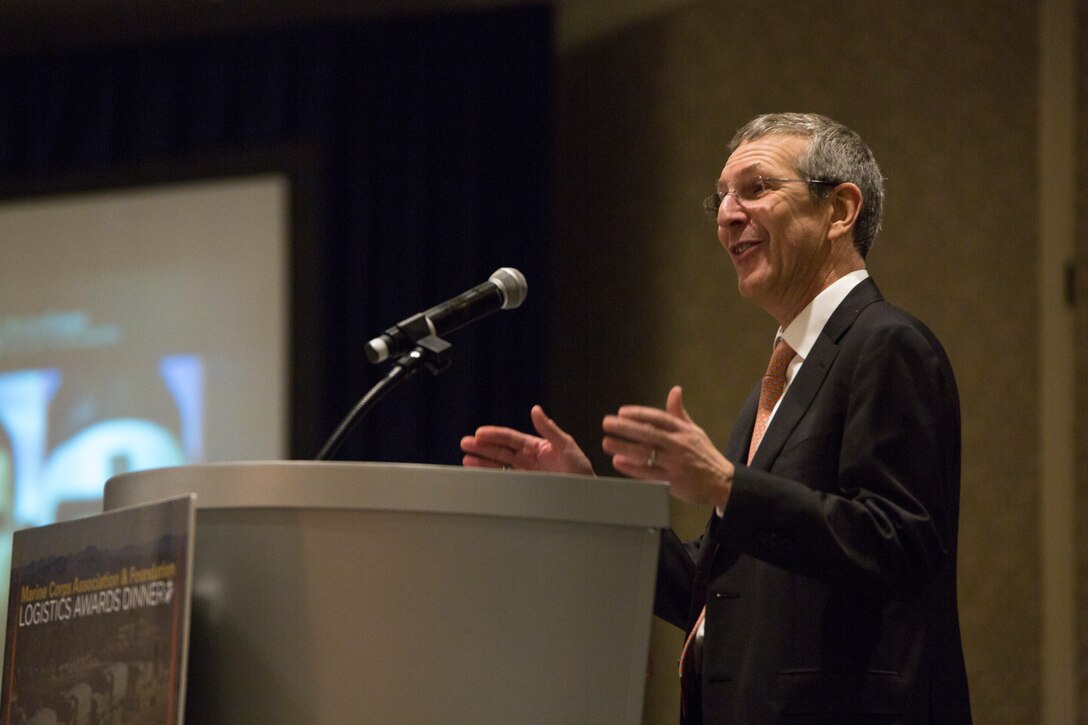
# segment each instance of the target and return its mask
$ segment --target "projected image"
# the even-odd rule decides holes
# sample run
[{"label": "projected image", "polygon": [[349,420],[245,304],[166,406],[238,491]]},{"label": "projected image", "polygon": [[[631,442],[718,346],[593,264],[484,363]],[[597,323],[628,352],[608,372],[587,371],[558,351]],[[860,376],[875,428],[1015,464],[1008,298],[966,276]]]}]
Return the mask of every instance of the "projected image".
[{"label": "projected image", "polygon": [[101,512],[104,482],[120,473],[190,463],[283,458],[286,438],[286,395],[289,178],[277,173],[215,178],[0,201],[0,461],[0,607],[7,603],[11,532]]},{"label": "projected image", "polygon": [[203,459],[203,367],[197,356],[171,356],[161,359],[155,374],[141,380],[130,374],[114,373],[96,387],[80,375],[55,369],[27,370],[0,374],[0,428],[3,434],[0,462],[7,467],[0,475],[6,484],[2,490],[11,492],[12,523],[17,527],[42,525],[99,510],[103,486],[107,478],[125,472],[199,461]]}]

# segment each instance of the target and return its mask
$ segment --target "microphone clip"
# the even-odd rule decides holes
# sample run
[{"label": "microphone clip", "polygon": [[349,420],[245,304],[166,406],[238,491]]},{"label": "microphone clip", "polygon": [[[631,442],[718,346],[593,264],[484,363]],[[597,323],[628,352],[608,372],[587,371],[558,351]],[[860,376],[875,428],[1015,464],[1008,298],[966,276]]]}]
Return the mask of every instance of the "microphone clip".
[{"label": "microphone clip", "polygon": [[448,370],[452,363],[451,355],[452,345],[445,340],[435,335],[431,334],[417,339],[413,350],[396,361],[395,365],[413,372],[421,363],[433,375],[438,375]]}]

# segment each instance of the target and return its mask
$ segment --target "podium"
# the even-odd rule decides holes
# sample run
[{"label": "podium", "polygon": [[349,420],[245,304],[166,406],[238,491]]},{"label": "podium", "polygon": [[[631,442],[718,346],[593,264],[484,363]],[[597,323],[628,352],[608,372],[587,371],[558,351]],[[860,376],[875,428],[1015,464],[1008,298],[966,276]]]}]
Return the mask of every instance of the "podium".
[{"label": "podium", "polygon": [[196,493],[196,533],[186,716],[193,723],[547,723],[638,724],[641,717],[660,529],[669,522],[667,485],[630,480],[416,465],[284,461],[198,465],[122,474],[106,483],[105,510]]}]

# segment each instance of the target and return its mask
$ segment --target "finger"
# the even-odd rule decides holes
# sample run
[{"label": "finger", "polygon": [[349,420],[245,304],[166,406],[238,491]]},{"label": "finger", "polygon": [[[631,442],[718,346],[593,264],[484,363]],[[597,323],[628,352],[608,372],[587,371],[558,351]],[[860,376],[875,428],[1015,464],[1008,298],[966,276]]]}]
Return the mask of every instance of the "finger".
[{"label": "finger", "polygon": [[680,386],[674,386],[669,390],[666,406],[666,410],[669,414],[682,420],[686,423],[692,424],[693,421],[683,404],[682,395],[682,390]]},{"label": "finger", "polygon": [[541,405],[534,405],[531,411],[531,419],[535,430],[544,438],[556,445],[566,444],[572,438],[562,429],[546,414]]},{"label": "finger", "polygon": [[651,480],[660,480],[662,477],[662,470],[656,467],[652,468],[645,466],[646,461],[641,461],[623,456],[613,456],[612,461],[613,469],[625,475],[633,478]]},{"label": "finger", "polygon": [[[633,465],[637,465],[644,468],[652,468],[660,465],[660,459],[663,451],[656,447],[622,438],[606,435],[602,440],[602,449],[614,458],[619,457]],[[654,465],[650,465],[651,461]]]},{"label": "finger", "polygon": [[684,421],[671,413],[661,409],[645,406],[626,405],[621,407],[615,415],[621,418],[640,422],[668,432],[676,432],[680,430]]},{"label": "finger", "polygon": [[466,454],[482,460],[487,460],[499,465],[509,465],[516,455],[516,451],[504,446],[486,444],[471,436],[465,436],[461,442],[461,450]]},{"label": "finger", "polygon": [[483,441],[476,435],[468,435],[461,439],[461,451],[476,457],[489,459],[500,465],[509,465],[510,461],[517,455],[517,451],[505,445],[499,445]]},{"label": "finger", "polygon": [[[664,430],[653,424],[618,415],[610,415],[605,417],[602,423],[602,428],[606,434],[640,444],[648,448],[663,448],[668,444],[670,433],[668,429]],[[672,425],[676,425],[676,420],[670,416],[666,416]]]},{"label": "finger", "polygon": [[483,445],[503,447],[513,451],[517,451],[534,443],[535,437],[510,428],[497,426],[484,426],[477,429],[474,436],[477,442]]},{"label": "finger", "polygon": [[463,436],[460,442],[461,450],[467,453],[477,453],[481,451],[485,444],[483,444],[476,436]]},{"label": "finger", "polygon": [[463,456],[462,465],[466,467],[500,469],[507,468],[503,464],[489,459],[480,457],[472,454],[467,454]]}]

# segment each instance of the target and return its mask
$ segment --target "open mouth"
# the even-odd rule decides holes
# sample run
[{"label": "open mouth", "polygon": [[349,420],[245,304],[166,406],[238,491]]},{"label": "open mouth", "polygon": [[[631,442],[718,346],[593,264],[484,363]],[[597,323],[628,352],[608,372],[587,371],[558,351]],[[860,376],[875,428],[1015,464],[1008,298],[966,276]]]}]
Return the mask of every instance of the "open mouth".
[{"label": "open mouth", "polygon": [[758,245],[760,243],[756,241],[749,241],[747,242],[742,242],[737,244],[730,249],[730,253],[734,256],[741,256],[750,249]]}]

